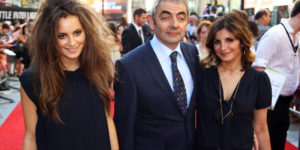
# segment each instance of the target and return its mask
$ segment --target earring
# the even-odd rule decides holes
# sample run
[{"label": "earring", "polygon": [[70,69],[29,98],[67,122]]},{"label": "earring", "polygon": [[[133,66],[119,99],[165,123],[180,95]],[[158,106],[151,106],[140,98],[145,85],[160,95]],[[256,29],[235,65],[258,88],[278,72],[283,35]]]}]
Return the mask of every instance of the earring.
[{"label": "earring", "polygon": [[245,50],[243,46],[241,47],[243,55],[245,55]]}]

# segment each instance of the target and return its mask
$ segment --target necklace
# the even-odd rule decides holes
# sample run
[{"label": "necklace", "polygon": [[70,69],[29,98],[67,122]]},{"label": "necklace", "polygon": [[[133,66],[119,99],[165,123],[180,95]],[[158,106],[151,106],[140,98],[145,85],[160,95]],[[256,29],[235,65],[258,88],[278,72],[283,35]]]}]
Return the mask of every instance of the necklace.
[{"label": "necklace", "polygon": [[230,104],[230,109],[226,114],[224,117],[223,109],[222,94],[222,90],[221,83],[220,74],[219,76],[219,92],[220,96],[219,101],[220,107],[221,121],[221,125],[223,125],[224,121],[227,117],[232,117],[233,115],[232,109],[233,107],[233,102],[236,96],[237,92],[238,91],[241,79],[239,81],[237,84],[237,86],[233,94],[233,98]]}]

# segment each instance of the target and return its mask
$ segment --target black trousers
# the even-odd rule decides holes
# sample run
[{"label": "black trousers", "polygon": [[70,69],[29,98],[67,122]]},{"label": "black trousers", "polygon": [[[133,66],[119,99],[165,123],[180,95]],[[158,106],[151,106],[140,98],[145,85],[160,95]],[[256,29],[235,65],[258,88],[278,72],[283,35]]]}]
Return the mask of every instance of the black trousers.
[{"label": "black trousers", "polygon": [[273,111],[271,110],[268,111],[268,125],[270,136],[272,150],[284,150],[286,139],[288,129],[290,124],[289,113],[289,107],[290,103],[293,98],[293,96],[279,96],[278,100]]}]

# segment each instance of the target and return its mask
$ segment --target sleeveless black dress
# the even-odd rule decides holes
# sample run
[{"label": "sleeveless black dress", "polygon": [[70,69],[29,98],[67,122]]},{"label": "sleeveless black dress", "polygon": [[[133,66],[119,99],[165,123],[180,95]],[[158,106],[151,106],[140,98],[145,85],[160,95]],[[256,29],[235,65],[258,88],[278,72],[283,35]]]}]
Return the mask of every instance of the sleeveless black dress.
[{"label": "sleeveless black dress", "polygon": [[90,85],[86,77],[81,73],[79,69],[75,71],[65,71],[66,75],[66,81],[61,99],[59,103],[59,114],[64,124],[56,123],[47,116],[42,114],[38,106],[38,97],[40,89],[33,86],[36,82],[33,82],[33,68],[29,68],[21,75],[19,79],[23,88],[27,95],[37,107],[37,113],[38,119],[36,127],[36,139],[38,150],[110,150],[110,144],[107,122],[104,109],[104,105],[98,94],[96,89]]}]

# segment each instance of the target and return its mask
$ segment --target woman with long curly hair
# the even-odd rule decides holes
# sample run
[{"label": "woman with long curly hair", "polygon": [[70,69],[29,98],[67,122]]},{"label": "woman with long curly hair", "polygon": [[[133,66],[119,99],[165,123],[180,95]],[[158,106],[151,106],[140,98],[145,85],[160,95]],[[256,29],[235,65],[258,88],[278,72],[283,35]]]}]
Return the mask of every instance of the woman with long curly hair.
[{"label": "woman with long curly hair", "polygon": [[29,44],[29,48],[33,55],[31,67],[24,72],[20,77],[21,87],[20,91],[25,123],[25,133],[23,145],[23,150],[32,150],[36,149],[43,150],[63,150],[67,149],[78,150],[93,150],[100,149],[105,150],[114,149],[118,149],[118,142],[114,124],[110,112],[110,95],[109,91],[112,79],[113,70],[110,63],[109,48],[108,41],[104,38],[109,36],[109,31],[104,22],[87,6],[75,0],[46,0],[42,5],[39,11],[32,30]]}]

